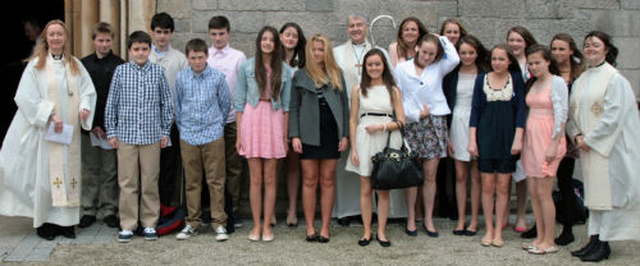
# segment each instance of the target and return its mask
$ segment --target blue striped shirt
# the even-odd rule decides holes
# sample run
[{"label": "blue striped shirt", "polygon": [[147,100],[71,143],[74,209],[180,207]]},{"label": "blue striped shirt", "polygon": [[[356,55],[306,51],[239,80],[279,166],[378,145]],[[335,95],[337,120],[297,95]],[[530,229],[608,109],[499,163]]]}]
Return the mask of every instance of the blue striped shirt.
[{"label": "blue striped shirt", "polygon": [[105,125],[108,138],[116,137],[122,142],[135,145],[146,145],[156,143],[164,136],[169,137],[173,116],[171,97],[170,91],[164,70],[161,66],[148,62],[142,67],[132,62],[128,62],[117,67],[113,76],[105,110]]},{"label": "blue striped shirt", "polygon": [[186,68],[178,73],[176,80],[174,98],[175,96],[175,105],[176,123],[180,132],[180,138],[184,141],[191,145],[203,145],[221,138],[224,134],[224,128],[231,104],[231,98],[227,84],[223,73],[213,69],[208,64],[201,74],[194,73],[191,67]]}]

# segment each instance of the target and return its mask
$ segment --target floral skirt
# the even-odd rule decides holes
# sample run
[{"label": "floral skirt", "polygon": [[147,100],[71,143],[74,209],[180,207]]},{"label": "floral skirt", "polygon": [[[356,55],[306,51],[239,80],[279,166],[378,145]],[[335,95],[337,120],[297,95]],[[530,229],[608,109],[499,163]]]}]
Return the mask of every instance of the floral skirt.
[{"label": "floral skirt", "polygon": [[447,150],[448,130],[445,116],[438,116],[430,115],[417,122],[408,123],[405,128],[405,137],[408,144],[411,149],[419,154],[420,158],[427,159],[442,158],[447,156]]}]

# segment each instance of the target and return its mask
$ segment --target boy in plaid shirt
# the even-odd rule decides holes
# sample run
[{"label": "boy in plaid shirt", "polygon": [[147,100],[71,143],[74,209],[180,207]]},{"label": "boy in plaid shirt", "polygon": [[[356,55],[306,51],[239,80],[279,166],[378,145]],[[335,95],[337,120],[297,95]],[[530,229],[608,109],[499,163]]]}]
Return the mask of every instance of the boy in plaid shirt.
[{"label": "boy in plaid shirt", "polygon": [[169,87],[163,68],[148,61],[151,48],[151,38],[148,34],[141,31],[135,31],[129,37],[127,43],[129,53],[133,60],[117,67],[113,77],[105,111],[105,125],[110,145],[117,149],[118,165],[118,181],[120,188],[119,214],[121,230],[117,241],[128,242],[133,238],[133,231],[137,229],[138,219],[144,228],[143,234],[146,240],[157,240],[157,234],[155,228],[158,220],[160,207],[158,187],[160,149],[167,146],[173,117],[172,102]]}]

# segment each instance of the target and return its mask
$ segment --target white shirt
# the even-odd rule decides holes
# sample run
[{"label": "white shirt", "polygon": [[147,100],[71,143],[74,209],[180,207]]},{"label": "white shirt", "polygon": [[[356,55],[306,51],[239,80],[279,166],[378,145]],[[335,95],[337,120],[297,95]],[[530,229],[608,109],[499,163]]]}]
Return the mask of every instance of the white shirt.
[{"label": "white shirt", "polygon": [[447,38],[443,36],[439,38],[444,50],[444,55],[440,60],[429,65],[424,68],[420,76],[416,75],[416,67],[413,59],[398,64],[393,72],[398,86],[402,93],[404,110],[407,122],[416,122],[420,120],[420,112],[426,104],[430,109],[430,114],[439,116],[443,115],[447,115],[451,113],[442,89],[442,81],[444,77],[457,66],[460,60],[455,48]]}]

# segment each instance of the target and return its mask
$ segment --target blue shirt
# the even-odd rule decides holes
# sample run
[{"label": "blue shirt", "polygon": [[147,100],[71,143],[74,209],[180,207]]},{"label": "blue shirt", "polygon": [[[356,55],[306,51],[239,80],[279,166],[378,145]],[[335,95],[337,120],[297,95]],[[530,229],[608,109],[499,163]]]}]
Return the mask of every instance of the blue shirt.
[{"label": "blue shirt", "polygon": [[133,62],[128,62],[117,67],[112,80],[105,111],[105,125],[108,138],[116,137],[122,142],[135,145],[146,145],[156,143],[164,136],[169,137],[173,114],[170,91],[164,70],[161,66],[148,62],[142,67]]},{"label": "blue shirt", "polygon": [[224,134],[224,128],[231,104],[231,98],[225,78],[223,73],[212,68],[208,64],[201,74],[195,73],[191,67],[186,68],[178,73],[175,86],[175,107],[176,123],[180,132],[180,139],[191,145],[203,145],[221,138]]}]

